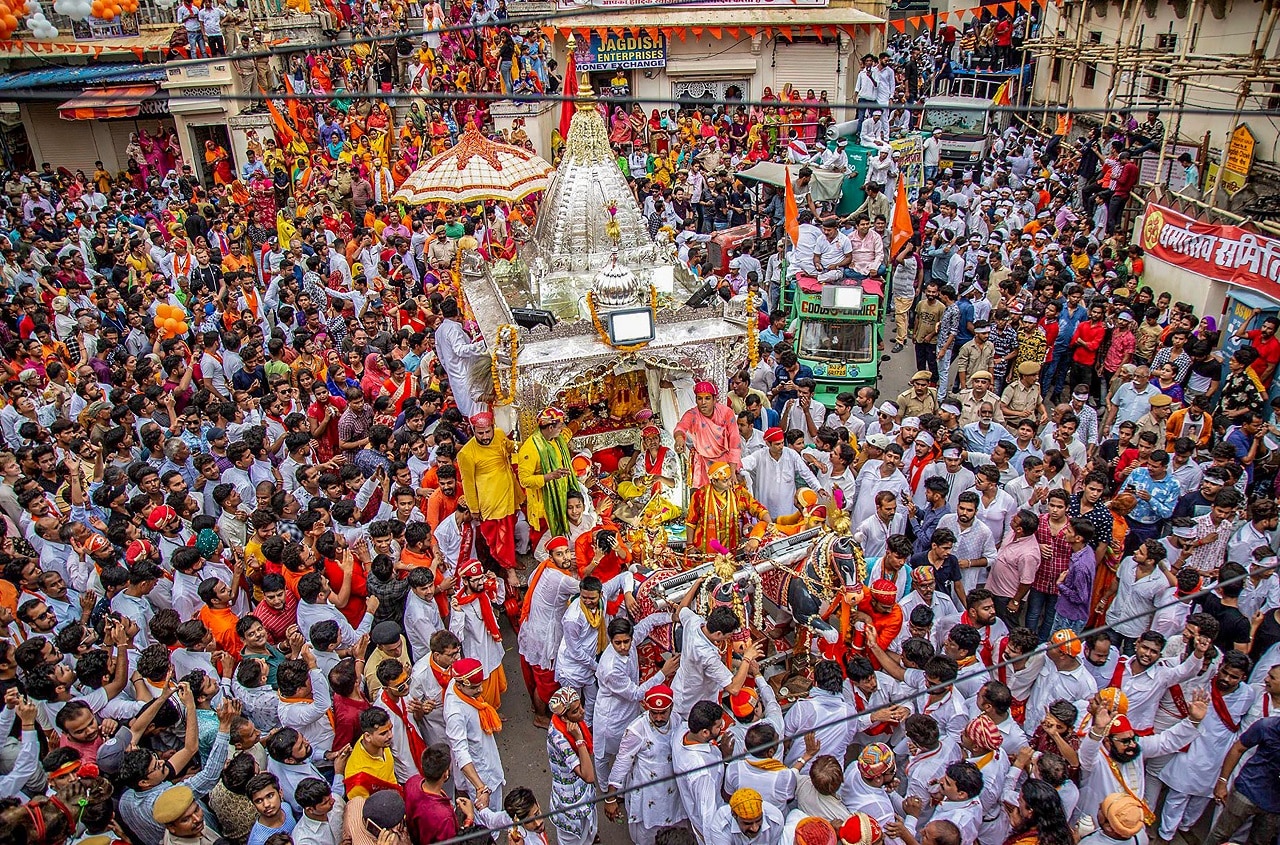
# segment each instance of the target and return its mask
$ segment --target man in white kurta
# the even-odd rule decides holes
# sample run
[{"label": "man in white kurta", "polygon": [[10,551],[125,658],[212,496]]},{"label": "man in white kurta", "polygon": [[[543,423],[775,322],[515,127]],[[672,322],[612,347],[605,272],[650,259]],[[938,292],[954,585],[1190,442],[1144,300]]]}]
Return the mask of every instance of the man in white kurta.
[{"label": "man in white kurta", "polygon": [[1031,732],[1042,722],[1048,706],[1055,700],[1078,701],[1091,699],[1098,689],[1097,683],[1079,659],[1083,647],[1073,631],[1066,630],[1053,633],[1045,653],[1046,659],[1043,667],[1032,688],[1027,706],[1024,730]]},{"label": "man in white kurta", "polygon": [[621,575],[602,588],[596,578],[584,579],[579,586],[578,594],[564,611],[560,644],[556,652],[555,679],[562,686],[577,690],[582,698],[588,724],[595,725],[594,716],[597,693],[596,672],[600,655],[607,649],[607,628],[609,620],[607,602],[617,595],[621,587]]},{"label": "man in white kurta", "polygon": [[553,536],[546,542],[547,557],[531,576],[524,602],[523,619],[516,639],[521,658],[528,669],[526,686],[532,686],[535,714],[547,717],[546,704],[554,690],[554,664],[562,637],[562,622],[567,605],[578,595],[579,580],[572,568],[572,544],[564,536]]},{"label": "man in white kurta", "polygon": [[418,719],[419,727],[428,745],[447,741],[444,707],[444,694],[451,677],[451,666],[461,655],[461,646],[456,637],[447,631],[436,631],[429,640],[439,651],[429,649],[412,667],[409,691],[410,698],[422,703],[425,712]]},{"label": "man in white kurta", "polygon": [[[798,738],[811,731],[815,733],[823,754],[832,756],[843,762],[846,750],[857,730],[856,711],[850,708],[843,695],[844,678],[839,666],[833,661],[821,661],[815,668],[815,685],[808,696],[796,702],[784,716],[784,736]],[[807,775],[812,764],[812,756],[807,756],[804,742],[793,739],[787,752],[785,762],[792,766],[803,757],[808,758],[800,772]]]},{"label": "man in white kurta", "polygon": [[883,458],[878,460],[868,460],[858,474],[858,492],[853,506],[851,519],[853,525],[860,525],[874,513],[876,494],[883,491],[891,492],[901,501],[901,494],[911,492],[907,479],[900,470],[902,458],[901,448],[892,443],[884,453]]},{"label": "man in white kurta", "polygon": [[[681,802],[681,795],[673,778],[672,741],[675,730],[671,722],[672,693],[670,687],[660,684],[649,689],[644,696],[645,713],[638,716],[627,725],[622,735],[614,764],[607,778],[607,785],[610,790],[637,787],[624,796],[630,840],[636,845],[653,845],[659,829],[676,824],[687,818]],[[605,803],[605,811],[610,812],[611,804]]]},{"label": "man in white kurta", "polygon": [[748,644],[736,676],[725,664],[716,641],[728,637],[727,633],[709,633],[707,626],[708,620],[687,607],[681,607],[678,614],[683,633],[680,652],[681,662],[673,680],[675,719],[685,719],[696,702],[703,700],[718,702],[724,692],[738,692],[750,668],[746,666],[757,654],[754,644]]},{"label": "man in white kurta", "polygon": [[816,476],[796,451],[785,446],[783,432],[778,428],[771,428],[764,433],[767,449],[756,452],[743,458],[742,469],[752,476],[754,496],[766,509],[774,517],[795,513],[798,509],[795,499],[798,479],[811,489],[817,492],[822,487]]},{"label": "man in white kurta", "polygon": [[707,834],[716,808],[722,804],[723,756],[717,743],[723,731],[723,708],[709,701],[698,701],[688,719],[688,726],[671,745],[671,759],[681,802],[688,816],[692,829],[702,844],[708,841]]},{"label": "man in white kurta", "polygon": [[445,318],[435,330],[435,345],[437,357],[448,377],[451,390],[458,408],[464,417],[469,418],[479,411],[485,410],[484,404],[478,401],[480,393],[477,385],[473,384],[472,372],[477,361],[489,358],[484,340],[473,342],[463,328],[456,304],[451,300],[445,300],[439,309]]},{"label": "man in white kurta", "polygon": [[1235,650],[1226,654],[1209,691],[1210,705],[1197,737],[1186,750],[1178,752],[1160,773],[1160,779],[1168,787],[1159,829],[1161,838],[1171,842],[1178,831],[1191,829],[1212,799],[1214,784],[1207,775],[1220,770],[1223,760],[1243,729],[1243,722],[1258,696],[1258,687],[1244,683],[1251,667],[1247,657]]},{"label": "man in white kurta", "polygon": [[[486,599],[482,598],[461,604],[455,597],[451,611],[448,629],[462,642],[462,653],[480,661],[485,677],[501,667],[504,650],[500,634],[496,637],[489,627],[483,605]],[[464,587],[469,590],[483,579],[491,593],[487,600],[494,614],[494,622],[505,600],[505,582],[485,575],[478,561],[472,561],[459,569],[460,581],[473,583]]]},{"label": "man in white kurta", "polygon": [[1160,640],[1153,635],[1151,639],[1138,638],[1133,657],[1120,657],[1107,685],[1117,687],[1126,694],[1128,701],[1126,714],[1136,731],[1147,733],[1153,728],[1157,709],[1163,695],[1171,686],[1189,681],[1205,668],[1210,656],[1211,640],[1204,638],[1182,663],[1161,660]]},{"label": "man in white kurta", "polygon": [[603,779],[609,770],[606,765],[608,757],[617,754],[625,730],[641,713],[641,701],[648,702],[647,693],[654,688],[667,685],[674,676],[678,662],[674,657],[664,664],[660,672],[655,673],[643,682],[639,680],[637,644],[644,641],[655,627],[670,623],[670,613],[652,613],[633,626],[629,620],[616,620],[610,624],[611,632],[609,642],[595,666],[595,677],[597,688],[594,719],[591,723],[594,742],[594,765],[599,779]]},{"label": "man in white kurta", "polygon": [[455,677],[444,694],[444,711],[447,739],[451,750],[454,782],[460,786],[469,785],[473,795],[479,793],[482,787],[488,792],[490,807],[500,808],[505,776],[495,734],[484,730],[479,709],[461,696],[478,701],[483,708],[486,704],[478,698],[485,675],[475,658],[464,658],[454,662],[453,671]]}]

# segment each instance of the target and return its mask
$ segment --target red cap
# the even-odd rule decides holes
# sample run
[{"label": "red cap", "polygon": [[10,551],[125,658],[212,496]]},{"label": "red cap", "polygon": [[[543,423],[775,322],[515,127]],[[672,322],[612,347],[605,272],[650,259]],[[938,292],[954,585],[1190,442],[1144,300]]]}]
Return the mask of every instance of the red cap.
[{"label": "red cap", "polygon": [[735,717],[745,718],[753,714],[758,694],[754,689],[749,687],[745,687],[729,697],[729,708]]},{"label": "red cap", "polygon": [[556,536],[549,540],[546,545],[546,550],[549,552],[557,549],[569,547],[569,542],[567,538],[563,536]]},{"label": "red cap", "polygon": [[462,578],[481,577],[484,573],[483,566],[479,560],[474,558],[459,565],[457,571],[458,577]]},{"label": "red cap", "polygon": [[897,589],[894,583],[886,579],[881,578],[874,581],[871,586],[871,596],[873,600],[883,603],[889,604],[893,604],[897,602]]},{"label": "red cap", "polygon": [[126,547],[125,554],[125,559],[127,564],[132,564],[141,559],[154,557],[156,551],[155,547],[148,540],[142,539],[133,541]]},{"label": "red cap", "polygon": [[166,505],[162,505],[156,507],[151,510],[146,520],[148,527],[154,530],[158,530],[161,524],[173,518],[177,518],[177,513],[173,508]]},{"label": "red cap", "polygon": [[1119,715],[1113,719],[1108,730],[1108,735],[1114,735],[1133,732],[1135,731],[1126,715]]},{"label": "red cap", "polygon": [[452,664],[451,669],[454,676],[457,680],[472,684],[478,684],[484,681],[484,674],[480,661],[474,658],[460,658]]},{"label": "red cap", "polygon": [[782,443],[785,439],[785,435],[782,429],[778,427],[772,427],[764,431],[763,438],[766,443]]},{"label": "red cap", "polygon": [[673,692],[670,686],[663,684],[659,684],[649,689],[644,696],[644,703],[649,709],[656,710],[661,710],[673,706]]}]

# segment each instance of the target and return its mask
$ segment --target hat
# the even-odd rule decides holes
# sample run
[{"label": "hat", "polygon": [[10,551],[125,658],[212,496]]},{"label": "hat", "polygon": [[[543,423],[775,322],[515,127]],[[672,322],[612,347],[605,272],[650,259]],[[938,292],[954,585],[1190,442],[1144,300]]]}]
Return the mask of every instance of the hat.
[{"label": "hat", "polygon": [[670,686],[663,684],[659,684],[649,689],[645,694],[644,699],[644,703],[647,708],[651,710],[658,710],[665,709],[673,705],[673,691]]},{"label": "hat", "polygon": [[727,463],[722,461],[718,461],[710,464],[708,468],[708,477],[712,479],[731,479],[734,474],[733,467]]},{"label": "hat", "polygon": [[895,417],[898,415],[899,409],[895,402],[890,401],[886,401],[879,406],[878,413]]},{"label": "hat", "polygon": [[729,709],[734,716],[740,718],[746,718],[754,712],[758,695],[754,688],[744,686],[740,691],[729,696]]},{"label": "hat", "polygon": [[206,557],[215,552],[221,542],[219,535],[214,530],[206,528],[199,531],[195,538],[194,548],[202,557]]},{"label": "hat", "polygon": [[922,380],[927,382],[932,381],[933,376],[931,372],[927,370],[917,370],[909,381],[914,382]]},{"label": "hat", "polygon": [[102,535],[97,533],[91,533],[82,546],[85,553],[91,555],[112,550],[111,542]]},{"label": "hat", "polygon": [[486,427],[494,425],[495,420],[494,416],[491,412],[485,411],[474,415],[470,417],[469,421],[473,427]]},{"label": "hat", "polygon": [[[934,437],[926,430],[920,430],[914,440],[915,444],[922,444],[925,449],[932,447],[935,443]],[[904,428],[908,423],[904,419]],[[907,418],[914,420],[915,418]]]},{"label": "hat", "polygon": [[1149,400],[1149,404],[1151,408],[1167,407],[1172,404],[1172,398],[1166,394],[1160,393],[1155,393]]},{"label": "hat", "polygon": [[1124,793],[1118,792],[1108,795],[1101,803],[1099,809],[1099,820],[1106,822],[1113,832],[1126,839],[1137,836],[1145,827],[1147,810],[1143,803],[1136,798]]},{"label": "hat", "polygon": [[1022,317],[1022,321],[1028,323],[1034,324],[1038,322],[1038,318],[1034,314],[1030,313],[1024,313]]},{"label": "hat", "polygon": [[161,825],[166,825],[176,821],[183,815],[195,800],[193,791],[190,787],[183,785],[177,785],[167,789],[156,799],[152,809],[152,816],[155,822]]},{"label": "hat", "polygon": [[1129,289],[1125,287],[1121,287],[1116,289],[1113,293],[1118,297],[1124,298],[1128,297],[1130,293]]},{"label": "hat", "polygon": [[370,822],[384,830],[392,830],[405,821],[405,802],[403,796],[395,789],[383,789],[367,797],[362,810],[362,818],[366,824]]},{"label": "hat", "polygon": [[464,578],[481,577],[484,573],[483,567],[480,561],[476,558],[472,558],[466,562],[458,565],[456,573],[459,578]]},{"label": "hat", "polygon": [[463,682],[478,685],[484,681],[484,673],[480,661],[474,658],[461,658],[452,663],[451,670],[456,679]]},{"label": "hat", "polygon": [[736,268],[741,267],[742,263],[741,258],[735,255],[729,262],[728,266],[731,268]]},{"label": "hat", "polygon": [[808,816],[799,820],[795,828],[794,845],[837,845],[836,832],[831,822],[824,818],[813,816]]},{"label": "hat", "polygon": [[548,552],[563,548],[568,548],[570,544],[568,539],[564,536],[555,536],[548,541],[545,547]]},{"label": "hat", "polygon": [[733,814],[740,819],[755,819],[763,815],[763,800],[759,792],[751,788],[743,787],[733,792],[729,799],[729,806]]},{"label": "hat", "polygon": [[897,590],[896,586],[893,582],[883,578],[879,578],[872,582],[870,592],[871,598],[876,601],[887,604],[895,604],[897,601]]},{"label": "hat", "polygon": [[1107,704],[1108,708],[1120,714],[1126,714],[1129,707],[1129,701],[1127,696],[1120,688],[1113,686],[1109,686],[1099,690],[1098,695],[1099,699]]},{"label": "hat", "polygon": [[402,633],[399,623],[389,620],[385,620],[374,625],[370,632],[370,641],[375,645],[388,645],[399,641],[401,637]]},{"label": "hat", "polygon": [[952,446],[944,449],[942,452],[943,459],[951,459],[953,458],[958,459],[962,457],[962,450],[958,447]]},{"label": "hat", "polygon": [[1172,536],[1182,539],[1195,539],[1197,536],[1197,529],[1194,524],[1189,526],[1174,526],[1172,529]]},{"label": "hat", "polygon": [[936,583],[936,574],[932,566],[916,566],[912,571],[912,581],[916,586],[927,585]]},{"label": "hat", "polygon": [[1051,645],[1060,647],[1072,656],[1077,656],[1081,654],[1082,648],[1081,641],[1078,636],[1073,630],[1067,629],[1060,629],[1052,634],[1050,641]]},{"label": "hat", "polygon": [[1038,375],[1041,369],[1041,365],[1033,361],[1024,361],[1018,365],[1018,375]]},{"label": "hat", "polygon": [[839,835],[841,843],[845,845],[873,845],[881,840],[882,833],[878,822],[866,813],[859,811],[850,816],[841,827]]},{"label": "hat", "polygon": [[549,426],[562,421],[565,419],[565,413],[561,410],[553,406],[549,406],[542,410],[538,417],[538,424],[540,427]]},{"label": "hat", "polygon": [[1116,735],[1125,733],[1134,732],[1131,722],[1123,713],[1116,716],[1112,721],[1108,728],[1108,735]]},{"label": "hat", "polygon": [[895,764],[894,753],[888,745],[877,741],[863,748],[857,759],[857,764],[859,771],[864,778],[873,778],[892,770]]},{"label": "hat", "polygon": [[142,559],[148,559],[154,557],[156,553],[155,547],[150,541],[143,539],[131,541],[125,551],[125,562],[131,565]]},{"label": "hat", "polygon": [[892,442],[891,438],[883,434],[873,434],[866,437],[865,441],[867,445],[882,450],[886,449]]},{"label": "hat", "polygon": [[227,434],[224,428],[214,426],[207,430],[206,439],[211,442],[217,440],[225,438]]},{"label": "hat", "polygon": [[98,400],[91,403],[86,407],[85,412],[88,417],[92,417],[102,412],[111,410],[111,406],[107,401]]},{"label": "hat", "polygon": [[984,714],[969,722],[964,729],[963,734],[976,750],[983,752],[993,751],[1001,747],[1004,738],[998,727],[991,718]]},{"label": "hat", "polygon": [[980,370],[975,372],[971,375],[971,379],[974,380],[978,379],[993,380],[993,376],[991,372],[986,370]]},{"label": "hat", "polygon": [[718,391],[714,384],[709,381],[704,380],[697,382],[694,386],[694,391],[695,395],[709,395],[714,397],[718,395]]},{"label": "hat", "polygon": [[655,425],[650,424],[643,427],[640,432],[642,437],[651,437],[660,436],[660,429]]},{"label": "hat", "polygon": [[768,428],[762,436],[766,443],[780,443],[785,441],[785,434],[781,428],[776,426]]},{"label": "hat", "polygon": [[550,698],[547,704],[548,708],[554,715],[562,716],[582,700],[579,692],[574,688],[561,686]]}]

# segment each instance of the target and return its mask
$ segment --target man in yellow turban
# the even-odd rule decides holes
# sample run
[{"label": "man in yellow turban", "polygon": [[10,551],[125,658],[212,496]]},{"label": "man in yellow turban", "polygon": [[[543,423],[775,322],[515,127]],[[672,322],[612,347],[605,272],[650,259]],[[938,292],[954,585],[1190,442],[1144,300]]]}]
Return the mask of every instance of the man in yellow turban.
[{"label": "man in yellow turban", "polygon": [[766,805],[758,791],[746,787],[737,789],[730,797],[728,804],[720,807],[712,814],[711,830],[739,833],[748,841],[771,842],[779,841],[784,823],[782,812],[771,805]]},{"label": "man in yellow turban", "polygon": [[[770,521],[770,514],[751,494],[737,478],[735,470],[729,463],[717,461],[711,464],[708,470],[709,484],[697,488],[692,494],[686,518],[688,536],[693,547],[705,553],[716,551],[734,554],[749,532],[748,520],[754,519],[760,526]],[[752,537],[752,542],[758,542],[758,538]]]}]

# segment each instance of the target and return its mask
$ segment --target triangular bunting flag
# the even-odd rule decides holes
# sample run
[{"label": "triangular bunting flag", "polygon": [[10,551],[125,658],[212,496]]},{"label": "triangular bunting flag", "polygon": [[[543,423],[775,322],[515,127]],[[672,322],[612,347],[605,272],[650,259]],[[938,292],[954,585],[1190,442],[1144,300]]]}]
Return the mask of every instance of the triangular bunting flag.
[{"label": "triangular bunting flag", "polygon": [[889,21],[890,25],[900,33],[904,33],[906,24],[905,20],[900,19]]},{"label": "triangular bunting flag", "polygon": [[703,29],[702,27],[691,27],[692,34],[696,37],[700,37],[702,35]]},{"label": "triangular bunting flag", "polygon": [[944,23],[948,22],[949,17],[950,13],[943,12],[937,14],[937,18],[940,23]]},{"label": "triangular bunting flag", "polygon": [[711,27],[707,30],[715,40],[720,40],[722,37],[722,27]]},{"label": "triangular bunting flag", "polygon": [[1016,4],[1010,0],[1011,1],[1000,4],[1000,8],[1007,13],[1013,15]]},{"label": "triangular bunting flag", "polygon": [[793,40],[792,33],[792,28],[789,26],[783,26],[779,28],[779,33],[789,41]]},{"label": "triangular bunting flag", "polygon": [[1019,4],[1021,5],[1024,10],[1030,11],[1032,4],[1032,0],[1019,0]]},{"label": "triangular bunting flag", "polygon": [[759,28],[755,27],[744,27],[743,30],[747,35],[754,38],[757,34],[759,32]]},{"label": "triangular bunting flag", "polygon": [[929,14],[921,17],[920,20],[924,27],[928,29],[932,29],[934,25],[936,18],[935,14]]},{"label": "triangular bunting flag", "polygon": [[731,37],[737,39],[740,33],[740,27],[728,27],[727,31]]},{"label": "triangular bunting flag", "polygon": [[609,27],[598,27],[595,31],[598,36],[599,36],[601,41],[604,42],[608,40]]},{"label": "triangular bunting flag", "polygon": [[645,29],[645,32],[653,43],[657,43],[661,40],[660,37],[661,33],[658,27],[650,27]]},{"label": "triangular bunting flag", "polygon": [[687,30],[683,27],[675,28],[675,32],[677,36],[682,43],[686,41],[687,37]]}]

